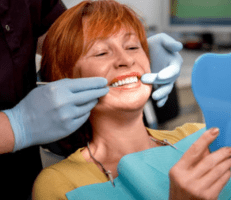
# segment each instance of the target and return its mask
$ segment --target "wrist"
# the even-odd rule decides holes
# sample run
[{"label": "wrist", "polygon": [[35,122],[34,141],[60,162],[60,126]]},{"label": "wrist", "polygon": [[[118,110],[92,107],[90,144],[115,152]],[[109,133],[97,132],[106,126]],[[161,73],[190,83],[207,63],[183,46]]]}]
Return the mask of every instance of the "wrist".
[{"label": "wrist", "polygon": [[21,119],[20,113],[19,113],[17,108],[14,107],[14,108],[6,110],[3,111],[8,118],[14,135],[14,143],[13,152],[15,152],[24,148],[25,146],[25,144],[24,144],[26,140],[25,131],[22,125],[20,125],[20,117]]},{"label": "wrist", "polygon": [[14,145],[15,140],[13,131],[9,120],[7,116],[4,112],[0,112],[0,134],[1,138],[0,143],[0,154],[7,153],[9,153],[13,151]]}]

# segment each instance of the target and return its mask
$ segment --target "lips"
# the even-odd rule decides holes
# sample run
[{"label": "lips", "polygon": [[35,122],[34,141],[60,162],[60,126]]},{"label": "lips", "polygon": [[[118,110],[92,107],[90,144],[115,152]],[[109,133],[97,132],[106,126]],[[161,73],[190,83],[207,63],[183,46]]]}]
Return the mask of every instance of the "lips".
[{"label": "lips", "polygon": [[124,75],[119,76],[113,79],[110,83],[111,86],[112,84],[117,82],[120,81],[124,80],[130,77],[137,77],[139,80],[141,78],[141,74],[138,72],[134,72]]}]

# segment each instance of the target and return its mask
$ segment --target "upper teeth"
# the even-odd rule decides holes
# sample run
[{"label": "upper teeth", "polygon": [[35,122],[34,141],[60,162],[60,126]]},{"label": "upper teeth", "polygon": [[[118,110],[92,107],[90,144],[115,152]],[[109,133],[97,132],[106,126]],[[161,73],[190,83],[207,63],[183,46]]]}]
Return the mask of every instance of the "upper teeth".
[{"label": "upper teeth", "polygon": [[112,84],[112,87],[122,86],[122,85],[134,83],[138,82],[138,78],[136,77],[131,77],[121,80],[119,80],[119,81]]}]

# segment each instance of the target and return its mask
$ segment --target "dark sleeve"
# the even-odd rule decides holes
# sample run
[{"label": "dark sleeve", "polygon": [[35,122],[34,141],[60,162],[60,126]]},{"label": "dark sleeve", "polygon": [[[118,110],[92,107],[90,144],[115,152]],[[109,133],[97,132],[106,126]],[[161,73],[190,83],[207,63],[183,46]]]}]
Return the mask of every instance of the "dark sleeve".
[{"label": "dark sleeve", "polygon": [[41,18],[41,25],[40,30],[43,35],[50,27],[57,18],[67,9],[64,4],[63,4],[61,0],[44,0],[42,1]]}]

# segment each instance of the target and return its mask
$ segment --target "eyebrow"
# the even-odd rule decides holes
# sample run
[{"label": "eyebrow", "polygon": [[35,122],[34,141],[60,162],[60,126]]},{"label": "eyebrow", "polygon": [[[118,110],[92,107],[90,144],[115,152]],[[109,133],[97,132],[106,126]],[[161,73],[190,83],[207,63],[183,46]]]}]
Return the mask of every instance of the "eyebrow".
[{"label": "eyebrow", "polygon": [[[138,37],[136,33],[134,32],[128,32],[122,37],[126,38],[124,37],[129,37],[133,35],[137,37]],[[96,40],[104,40],[109,38],[112,36],[109,36],[105,38],[101,37],[98,37],[94,39]]]},{"label": "eyebrow", "polygon": [[129,32],[125,34],[124,37],[135,35],[133,36],[137,36],[137,34],[133,32]]}]

